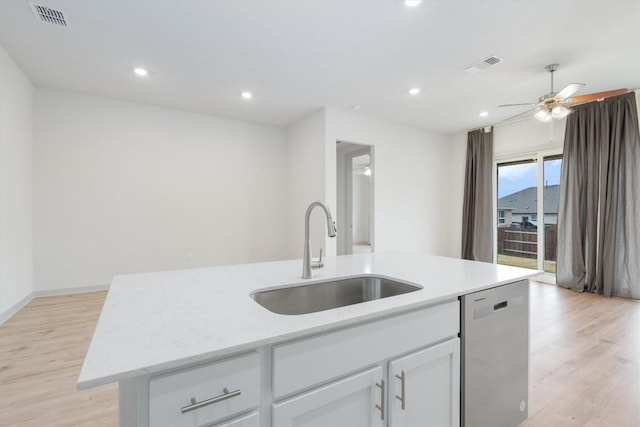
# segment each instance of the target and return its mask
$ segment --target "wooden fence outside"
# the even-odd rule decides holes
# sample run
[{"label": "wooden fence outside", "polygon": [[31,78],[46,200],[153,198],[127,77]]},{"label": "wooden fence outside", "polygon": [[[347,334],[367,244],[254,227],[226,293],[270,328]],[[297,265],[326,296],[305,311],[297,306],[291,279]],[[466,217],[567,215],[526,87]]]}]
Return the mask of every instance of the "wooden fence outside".
[{"label": "wooden fence outside", "polygon": [[[498,227],[498,234],[497,238],[498,248],[498,253],[533,258],[537,256],[537,230],[531,228],[509,227]],[[545,260],[552,261],[556,261],[557,255],[557,224],[548,224],[543,227],[545,227]]]}]

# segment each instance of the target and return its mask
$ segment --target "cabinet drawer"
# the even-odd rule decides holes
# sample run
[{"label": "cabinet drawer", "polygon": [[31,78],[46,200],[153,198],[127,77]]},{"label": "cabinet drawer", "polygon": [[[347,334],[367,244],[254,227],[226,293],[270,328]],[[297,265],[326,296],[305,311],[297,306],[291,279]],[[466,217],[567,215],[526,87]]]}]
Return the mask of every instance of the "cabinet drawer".
[{"label": "cabinet drawer", "polygon": [[274,357],[273,390],[275,398],[283,397],[295,392],[330,380],[397,355],[455,336],[459,333],[459,303],[458,300],[373,322],[275,346],[273,352]]},{"label": "cabinet drawer", "polygon": [[218,361],[205,365],[153,377],[149,381],[149,418],[151,426],[199,426],[211,423],[223,417],[227,417],[257,406],[260,398],[260,363],[259,356],[255,351],[248,354]]}]

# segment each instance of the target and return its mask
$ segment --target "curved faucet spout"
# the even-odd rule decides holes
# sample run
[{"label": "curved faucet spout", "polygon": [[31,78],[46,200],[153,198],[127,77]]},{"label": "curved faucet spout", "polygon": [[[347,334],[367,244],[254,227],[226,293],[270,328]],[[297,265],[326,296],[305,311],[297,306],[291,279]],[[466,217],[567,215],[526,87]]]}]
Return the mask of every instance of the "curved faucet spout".
[{"label": "curved faucet spout", "polygon": [[312,262],[309,226],[310,218],[311,213],[315,207],[321,207],[325,212],[327,224],[327,232],[329,237],[336,237],[336,225],[332,218],[331,212],[328,206],[322,202],[317,201],[312,203],[311,203],[307,209],[305,217],[305,243],[303,261],[303,269],[302,278],[307,279],[312,278],[312,269],[323,268],[322,257],[322,250],[320,253],[320,258],[318,262]]}]

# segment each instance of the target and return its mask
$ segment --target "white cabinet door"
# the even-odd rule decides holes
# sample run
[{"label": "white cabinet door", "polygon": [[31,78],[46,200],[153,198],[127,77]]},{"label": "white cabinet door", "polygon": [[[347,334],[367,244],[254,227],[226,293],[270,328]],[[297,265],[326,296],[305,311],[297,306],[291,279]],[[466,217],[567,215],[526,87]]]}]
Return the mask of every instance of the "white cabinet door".
[{"label": "white cabinet door", "polygon": [[390,427],[458,427],[460,423],[460,348],[459,339],[457,338],[410,354],[404,357],[393,360],[389,363],[389,393]]},{"label": "white cabinet door", "polygon": [[382,385],[383,373],[381,367],[377,367],[345,378],[273,405],[273,427],[376,427],[383,426],[382,413],[377,407],[384,406],[384,392],[378,384]]}]

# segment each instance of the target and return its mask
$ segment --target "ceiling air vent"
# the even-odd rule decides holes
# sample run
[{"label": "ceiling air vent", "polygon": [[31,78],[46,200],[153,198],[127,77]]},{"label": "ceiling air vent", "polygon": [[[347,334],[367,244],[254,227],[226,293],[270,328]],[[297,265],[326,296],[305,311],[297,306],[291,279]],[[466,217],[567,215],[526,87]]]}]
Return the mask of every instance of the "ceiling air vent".
[{"label": "ceiling air vent", "polygon": [[30,3],[33,11],[36,17],[39,21],[63,27],[68,28],[68,22],[62,11],[51,8],[43,5],[39,5],[34,3]]},{"label": "ceiling air vent", "polygon": [[477,73],[487,68],[503,62],[503,59],[494,55],[493,55],[486,58],[476,62],[472,64],[464,69],[467,73],[473,74]]}]

